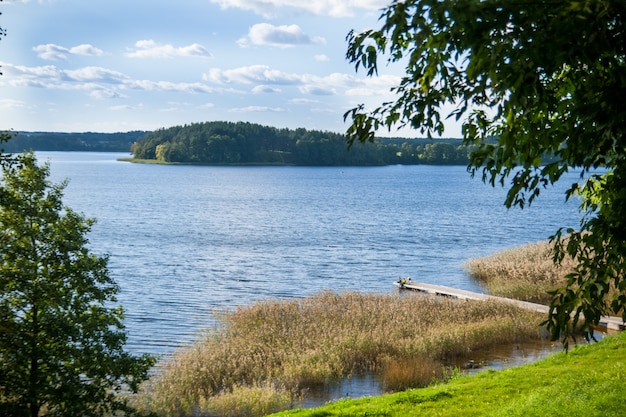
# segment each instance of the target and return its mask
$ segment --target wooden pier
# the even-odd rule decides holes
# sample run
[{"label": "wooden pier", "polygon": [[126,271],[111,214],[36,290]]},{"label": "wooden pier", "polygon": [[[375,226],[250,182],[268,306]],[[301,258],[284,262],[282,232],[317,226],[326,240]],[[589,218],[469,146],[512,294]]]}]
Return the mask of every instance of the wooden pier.
[{"label": "wooden pier", "polygon": [[[487,300],[494,300],[513,304],[520,308],[548,315],[549,307],[545,305],[496,296],[457,289],[449,287],[424,283],[401,279],[394,283],[401,289],[412,290],[429,294],[448,297],[457,299],[486,301]],[[599,325],[609,330],[613,330],[618,331],[626,329],[626,324],[620,317],[605,316],[601,318]]]}]

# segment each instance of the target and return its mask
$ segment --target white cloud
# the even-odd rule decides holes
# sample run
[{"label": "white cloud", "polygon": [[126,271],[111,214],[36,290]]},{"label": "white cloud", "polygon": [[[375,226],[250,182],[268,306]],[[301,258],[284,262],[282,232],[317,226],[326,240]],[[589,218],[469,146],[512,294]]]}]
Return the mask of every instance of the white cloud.
[{"label": "white cloud", "polygon": [[45,60],[63,60],[67,59],[67,55],[70,51],[66,48],[58,45],[50,44],[43,45],[38,45],[32,48],[33,51],[36,52],[38,57]]},{"label": "white cloud", "polygon": [[66,90],[88,90],[90,96],[97,99],[125,97],[121,91],[130,89],[135,90],[176,92],[197,94],[202,93],[215,93],[216,89],[200,82],[195,83],[166,81],[136,80],[118,71],[93,66],[85,67],[74,70],[62,70],[52,65],[36,67],[15,66],[3,63],[3,67],[8,76],[9,84],[13,86]]},{"label": "white cloud", "polygon": [[288,25],[275,26],[267,23],[260,23],[252,26],[249,30],[248,36],[237,41],[240,46],[245,47],[252,45],[259,46],[270,46],[282,48],[286,48],[293,47],[297,45],[316,44],[325,43],[324,39],[320,37],[316,37],[312,38],[305,34],[299,26],[294,24]]},{"label": "white cloud", "polygon": [[299,91],[304,94],[308,94],[318,96],[324,96],[337,95],[339,90],[341,90],[359,85],[362,81],[357,79],[353,76],[340,73],[333,73],[323,77],[310,75],[303,76],[304,84],[299,87]]},{"label": "white cloud", "polygon": [[265,65],[253,65],[227,70],[223,70],[214,68],[202,76],[204,80],[222,84],[236,83],[249,84],[253,83],[285,85],[295,85],[303,83],[301,75],[287,73],[273,69]]},{"label": "white cloud", "polygon": [[10,99],[0,99],[0,109],[11,109],[22,108],[20,109],[29,108],[33,106],[29,106],[26,102],[20,100]]},{"label": "white cloud", "polygon": [[104,51],[89,44],[82,44],[69,48],[54,44],[39,44],[31,49],[36,52],[38,57],[45,60],[67,60],[68,55],[96,56],[100,56],[104,55]]},{"label": "white cloud", "polygon": [[117,111],[142,110],[141,109],[143,108],[143,104],[140,104],[136,106],[128,105],[118,105],[109,107],[110,110]]},{"label": "white cloud", "polygon": [[163,91],[174,92],[191,93],[195,94],[200,93],[213,93],[217,91],[203,83],[178,83],[167,81],[136,80],[135,80],[124,82],[124,86],[132,89],[148,91]]},{"label": "white cloud", "polygon": [[71,54],[87,56],[100,56],[104,55],[104,51],[89,44],[83,44],[72,47],[68,50]]},{"label": "white cloud", "polygon": [[389,90],[393,87],[399,85],[401,77],[392,75],[380,75],[377,77],[367,78],[361,79],[350,88],[345,91],[345,96],[361,96],[366,97],[371,96],[375,97],[390,96],[394,93]]},{"label": "white cloud", "polygon": [[170,101],[166,103],[170,106],[158,109],[159,112],[167,113],[180,112],[187,111],[187,110],[191,105],[191,103],[187,102],[182,102]]},{"label": "white cloud", "polygon": [[317,96],[327,96],[340,94],[368,96],[377,94],[382,95],[389,94],[389,89],[399,82],[399,77],[384,75],[373,78],[359,78],[343,73],[334,73],[324,76],[319,76],[311,74],[299,74],[283,72],[264,65],[253,65],[226,70],[214,68],[203,75],[203,80],[219,84],[258,84],[252,89],[253,93],[283,91],[271,87],[277,85],[297,87],[300,93]]},{"label": "white cloud", "polygon": [[327,76],[321,78],[321,81],[315,80],[316,83],[321,83],[330,85],[335,86],[342,86],[340,87],[350,86],[354,85],[359,82],[354,76],[343,73],[332,73]]},{"label": "white cloud", "polygon": [[105,99],[126,97],[125,90],[137,90],[155,92],[175,92],[191,94],[208,94],[228,92],[241,94],[246,92],[212,86],[207,83],[241,85],[253,85],[252,89],[246,89],[250,93],[256,94],[267,93],[283,93],[283,89],[276,86],[294,86],[302,94],[317,96],[325,96],[341,94],[348,96],[365,96],[389,94],[389,88],[398,82],[398,77],[384,76],[358,79],[351,75],[340,73],[334,73],[324,76],[283,72],[265,65],[254,65],[225,70],[214,68],[203,75],[204,82],[178,82],[163,80],[134,79],[121,72],[106,68],[94,66],[89,66],[71,70],[63,70],[53,65],[35,67],[15,66],[5,64],[4,68],[8,75],[9,83],[14,86],[69,90],[86,90],[93,99]]},{"label": "white cloud", "polygon": [[303,98],[296,98],[289,100],[290,103],[299,104],[314,104],[319,103],[319,100],[315,100]]},{"label": "white cloud", "polygon": [[298,89],[303,93],[308,94],[321,96],[328,95],[335,95],[337,91],[333,88],[319,86],[307,85],[308,86],[303,86]]},{"label": "white cloud", "polygon": [[121,72],[99,67],[90,66],[77,69],[78,70],[65,70],[64,72],[68,78],[77,81],[100,81],[110,83],[120,83],[130,78]]},{"label": "white cloud", "polygon": [[175,47],[170,44],[160,44],[152,40],[140,40],[135,43],[135,50],[128,51],[125,55],[131,58],[162,58],[185,57],[191,57],[191,56],[208,58],[212,57],[211,53],[202,45],[197,43],[181,47]]},{"label": "white cloud", "polygon": [[330,60],[330,59],[327,55],[323,54],[319,54],[314,56],[315,60],[319,62],[329,62]]},{"label": "white cloud", "polygon": [[124,98],[128,96],[126,96],[115,90],[111,89],[97,89],[97,90],[90,91],[89,96],[95,99],[101,100],[108,99]]},{"label": "white cloud", "polygon": [[[36,67],[16,66],[5,64],[5,69],[9,80],[9,84],[15,87],[32,87],[48,89],[67,90],[97,90],[110,89],[126,81],[129,78],[119,72],[99,67],[86,67],[75,70],[63,70],[53,65],[40,66]],[[113,87],[105,87],[105,84],[112,84]]]},{"label": "white cloud", "polygon": [[183,111],[182,110],[180,107],[176,107],[172,106],[174,107],[162,108],[157,111],[164,113],[171,113]]},{"label": "white cloud", "polygon": [[282,91],[281,89],[273,87],[266,85],[257,85],[259,86],[255,86],[252,90],[252,93],[256,94],[267,93],[281,93]]},{"label": "white cloud", "polygon": [[31,67],[16,65],[16,66],[9,64],[3,63],[3,68],[5,68],[7,75],[11,75],[10,79],[21,78],[19,77],[54,79],[62,77],[63,72],[53,65],[39,66],[35,67]]},{"label": "white cloud", "polygon": [[236,8],[251,11],[269,18],[280,14],[281,9],[289,9],[311,13],[317,15],[322,15],[334,17],[342,17],[353,16],[356,9],[376,11],[389,4],[389,0],[285,0],[211,0],[211,2],[217,4],[223,9],[230,8]]},{"label": "white cloud", "polygon": [[192,105],[192,103],[185,101],[186,102],[172,101],[168,101],[167,104],[174,107],[188,107]]},{"label": "white cloud", "polygon": [[285,112],[285,109],[277,107],[261,106],[249,106],[247,107],[237,108],[233,108],[228,111],[233,112],[242,113],[253,112]]},{"label": "white cloud", "polygon": [[319,108],[319,107],[317,108],[313,108],[312,107],[311,112],[318,113],[335,114],[337,113],[336,109],[334,109],[327,107]]}]

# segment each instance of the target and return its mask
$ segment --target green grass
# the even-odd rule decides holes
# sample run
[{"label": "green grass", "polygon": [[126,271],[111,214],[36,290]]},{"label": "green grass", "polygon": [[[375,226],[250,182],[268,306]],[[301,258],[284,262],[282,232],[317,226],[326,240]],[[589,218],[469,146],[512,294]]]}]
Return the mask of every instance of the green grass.
[{"label": "green grass", "polygon": [[273,416],[322,417],[343,416],[493,416],[623,416],[626,412],[626,334],[622,333],[605,338],[599,343],[574,348],[567,353],[558,353],[532,364],[500,371],[489,371],[473,376],[460,376],[449,382],[419,389],[413,389],[393,394],[355,400],[341,400],[316,409],[294,410],[278,413]]}]

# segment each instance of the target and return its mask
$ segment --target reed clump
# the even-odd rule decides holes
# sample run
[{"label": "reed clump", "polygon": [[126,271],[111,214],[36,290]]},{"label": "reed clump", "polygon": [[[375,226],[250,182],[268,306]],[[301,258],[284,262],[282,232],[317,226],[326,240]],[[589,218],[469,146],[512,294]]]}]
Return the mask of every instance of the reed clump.
[{"label": "reed clump", "polygon": [[402,391],[411,388],[421,388],[429,385],[435,382],[445,379],[446,371],[445,365],[441,362],[428,357],[417,357],[399,361],[392,360],[384,365],[382,375],[382,384],[386,391]]},{"label": "reed clump", "polygon": [[276,412],[291,408],[294,402],[294,397],[290,391],[272,384],[259,384],[249,385],[235,384],[231,389],[223,391],[214,396],[208,397],[202,397],[198,405],[198,409],[204,414],[219,416],[264,416]]},{"label": "reed clump", "polygon": [[[220,414],[218,404],[227,404],[228,409],[239,410],[228,415],[261,415],[269,410],[290,408],[307,388],[364,372],[386,373],[389,388],[425,385],[442,376],[441,371],[451,358],[466,355],[474,350],[502,343],[511,343],[541,337],[541,314],[521,310],[511,305],[494,302],[470,302],[418,296],[382,295],[353,292],[342,293],[324,292],[311,297],[293,300],[260,302],[221,314],[218,327],[205,333],[191,346],[181,349],[160,365],[160,371],[145,388],[143,402],[149,410],[165,416],[202,415]],[[249,405],[232,403],[252,396],[266,407],[255,411]],[[416,370],[421,364],[429,364],[428,369]],[[407,371],[401,372],[398,364],[403,364]]]},{"label": "reed clump", "polygon": [[570,257],[565,257],[559,266],[553,262],[553,245],[547,241],[543,241],[505,250],[485,257],[471,259],[466,262],[466,270],[471,277],[486,287],[491,294],[526,301],[545,304],[549,304],[551,297],[547,292],[567,285],[567,274],[573,272],[576,266],[575,260]]}]

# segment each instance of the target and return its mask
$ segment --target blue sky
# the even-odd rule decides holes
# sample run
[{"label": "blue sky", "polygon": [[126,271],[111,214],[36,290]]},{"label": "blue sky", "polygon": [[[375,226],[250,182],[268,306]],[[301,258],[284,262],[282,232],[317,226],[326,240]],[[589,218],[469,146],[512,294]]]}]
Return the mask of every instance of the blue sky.
[{"label": "blue sky", "polygon": [[[375,78],[368,78],[345,60],[346,36],[351,29],[358,31],[379,26],[378,17],[389,0],[79,0],[4,0],[0,5],[0,26],[6,29],[8,35],[0,41],[0,62],[3,74],[0,78],[0,128],[20,131],[109,132],[145,130],[213,120],[244,121],[279,127],[317,129],[344,133],[343,113],[360,103],[376,105],[392,98],[388,90],[399,81],[403,68],[386,68]],[[458,127],[450,126],[444,136],[460,136]],[[403,136],[417,136],[417,132],[403,132]]]}]

